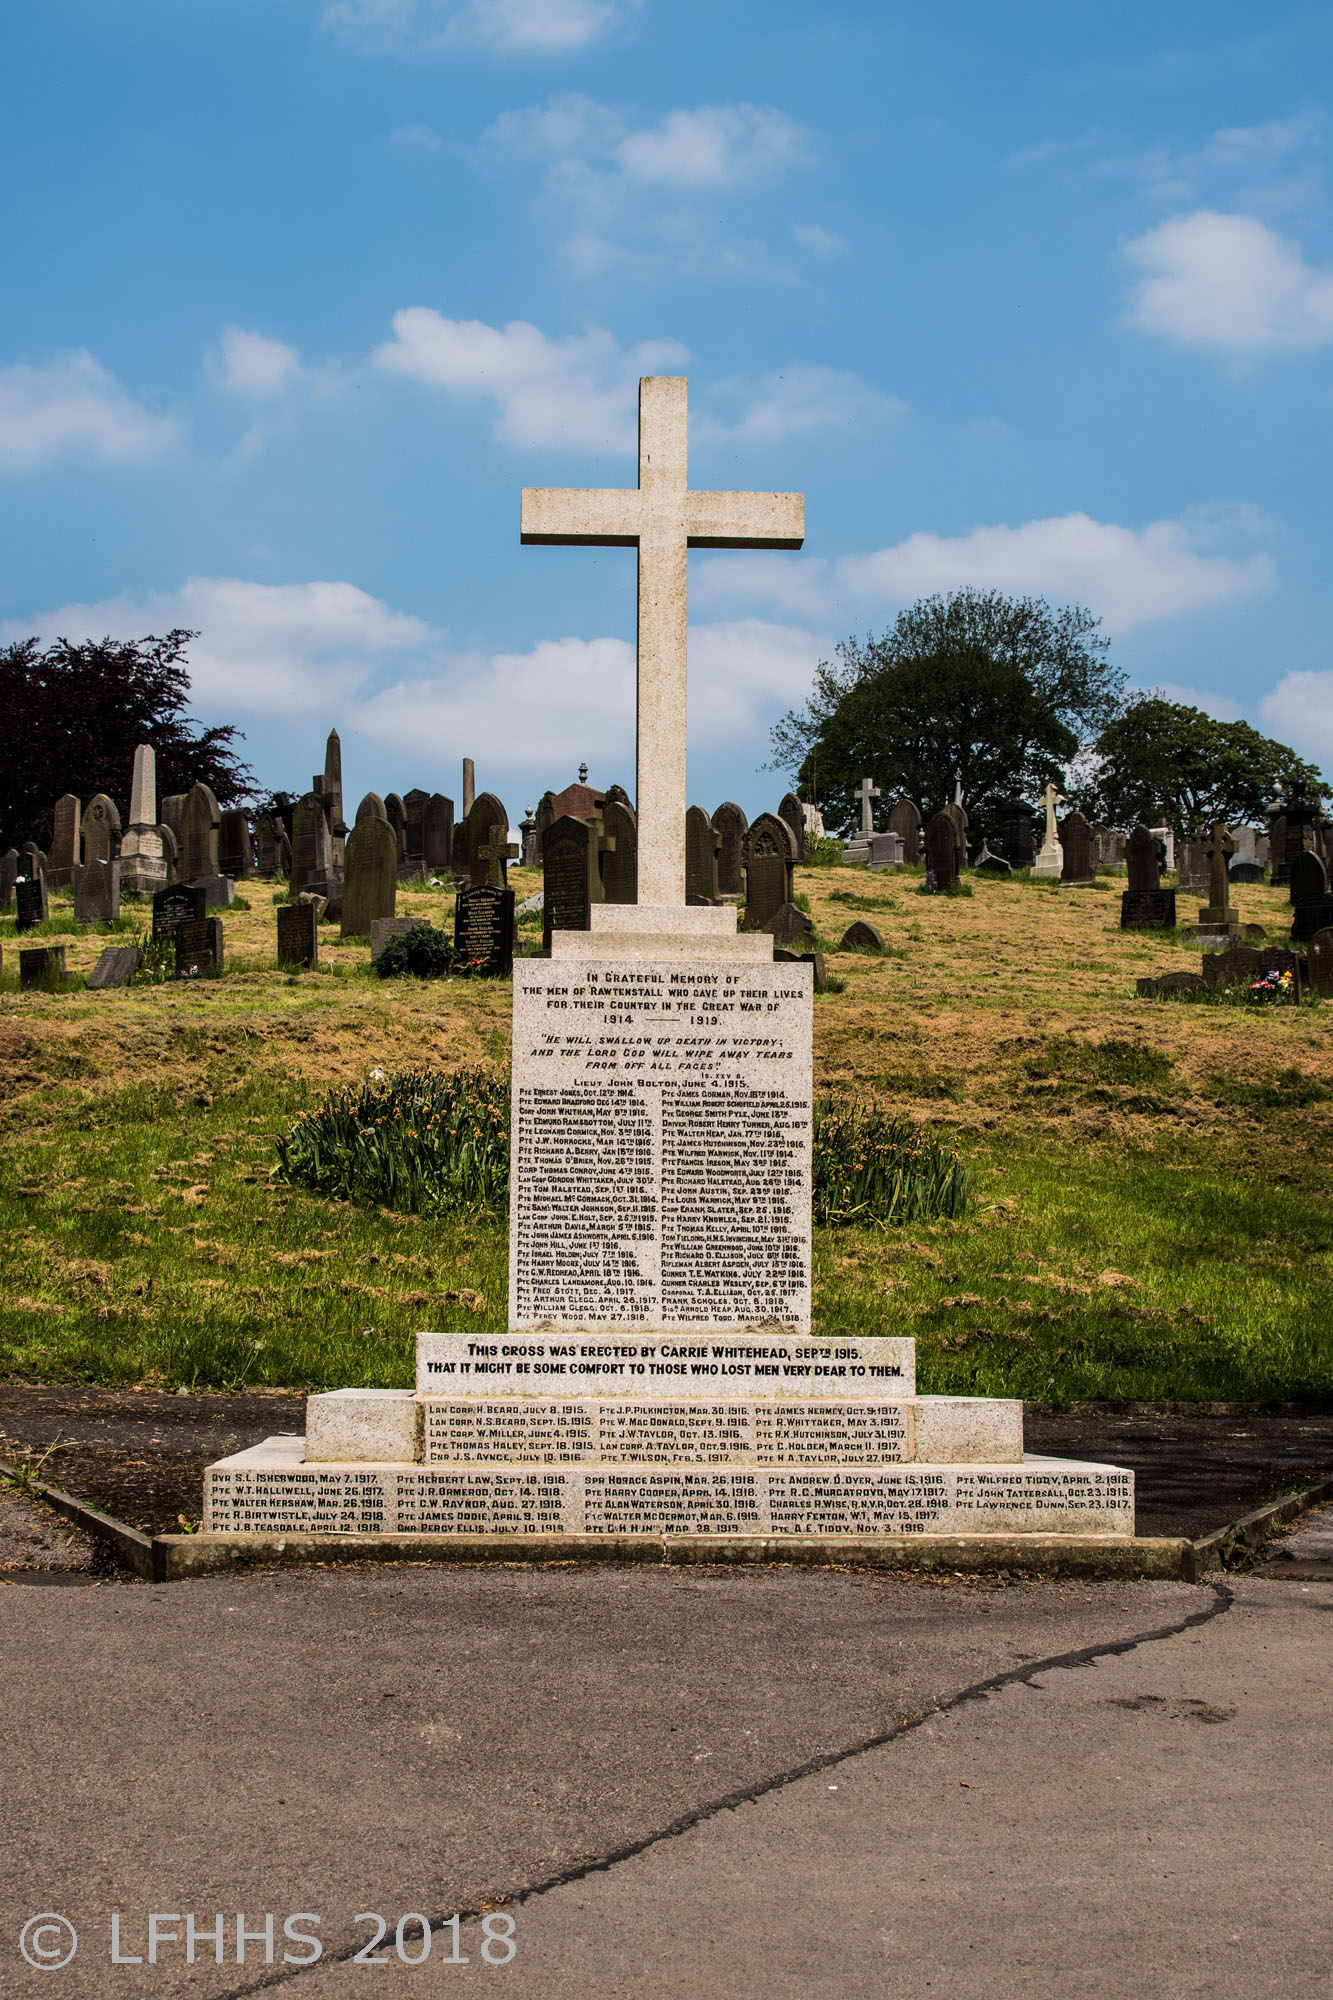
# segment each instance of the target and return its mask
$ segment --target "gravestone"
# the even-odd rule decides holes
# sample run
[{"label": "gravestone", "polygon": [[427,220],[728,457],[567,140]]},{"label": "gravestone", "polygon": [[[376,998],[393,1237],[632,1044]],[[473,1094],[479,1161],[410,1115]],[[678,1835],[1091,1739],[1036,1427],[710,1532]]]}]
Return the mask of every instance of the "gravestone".
[{"label": "gravestone", "polygon": [[177,851],[175,839],[158,819],[156,784],[155,751],[151,744],[139,744],[134,753],[131,790],[130,823],[122,839],[120,852],[122,889],[130,895],[148,896],[171,879],[171,858]]},{"label": "gravestone", "polygon": [[946,808],[937,813],[926,825],[924,836],[924,850],[927,880],[935,893],[945,893],[958,882],[958,829],[951,812]]},{"label": "gravestone", "polygon": [[867,867],[872,871],[897,868],[903,865],[904,851],[902,839],[896,832],[872,834],[869,839]]},{"label": "gravestone", "polygon": [[742,848],[745,883],[745,911],[741,929],[745,933],[765,931],[780,907],[793,901],[795,869],[798,857],[796,838],[787,822],[776,815],[764,813],[747,827]]},{"label": "gravestone", "polygon": [[537,835],[537,823],[531,805],[525,808],[524,817],[519,821],[520,865],[524,867],[531,867],[539,864],[539,849]]},{"label": "gravestone", "polygon": [[12,847],[0,855],[0,913],[8,914],[12,911],[14,900],[14,887],[19,872],[20,858],[17,850]]},{"label": "gravestone", "polygon": [[257,870],[261,878],[272,880],[279,874],[278,855],[279,834],[283,831],[279,817],[271,811],[265,810],[257,815],[255,823],[255,841],[257,853]]},{"label": "gravestone", "polygon": [[1152,832],[1140,822],[1133,830],[1126,843],[1127,887],[1121,898],[1121,927],[1128,929],[1172,929],[1176,923],[1175,891],[1161,889],[1160,880],[1162,863],[1159,845]]},{"label": "gravestone", "polygon": [[1186,835],[1179,838],[1175,844],[1175,855],[1179,886],[1182,890],[1199,892],[1210,890],[1211,874],[1207,853],[1207,837]]},{"label": "gravestone", "polygon": [[47,857],[34,841],[27,841],[21,847],[19,857],[19,873],[34,881],[39,877],[45,882]]},{"label": "gravestone", "polygon": [[1281,881],[1290,882],[1292,867],[1298,856],[1314,849],[1314,830],[1320,811],[1319,803],[1307,796],[1303,781],[1297,780],[1285,802],[1284,819],[1284,845],[1280,852],[1284,853],[1285,865]]},{"label": "gravestone", "polygon": [[394,833],[398,855],[398,865],[401,871],[406,865],[407,857],[406,834],[406,811],[403,799],[395,793],[385,794],[384,803],[387,820]]},{"label": "gravestone", "polygon": [[404,815],[405,865],[408,878],[420,879],[427,874],[426,847],[426,815],[430,796],[421,788],[415,788],[403,797]]},{"label": "gravestone", "polygon": [[120,861],[84,863],[74,870],[74,915],[77,922],[101,925],[117,922],[120,914]]},{"label": "gravestone", "polygon": [[954,823],[956,842],[956,868],[960,875],[969,865],[969,817],[959,802],[948,804],[944,809]]},{"label": "gravestone", "polygon": [[1201,974],[1204,985],[1210,989],[1230,984],[1253,984],[1271,972],[1290,973],[1292,977],[1292,999],[1298,1002],[1306,975],[1306,961],[1301,954],[1280,947],[1233,944],[1224,950],[1205,954]]},{"label": "gravestone", "polygon": [[1068,886],[1087,886],[1095,880],[1093,829],[1081,812],[1075,810],[1068,815],[1060,829],[1060,843],[1062,851],[1061,881]]},{"label": "gravestone", "polygon": [[1205,989],[1205,982],[1202,973],[1180,971],[1154,977],[1141,977],[1136,981],[1137,992],[1140,997],[1164,998],[1176,993],[1202,993]]},{"label": "gravestone", "polygon": [[1056,825],[1056,806],[1064,801],[1053,783],[1048,783],[1043,793],[1041,802],[1045,812],[1045,834],[1041,847],[1031,865],[1033,877],[1041,879],[1061,878],[1063,870],[1063,855]]},{"label": "gravestone", "polygon": [[535,858],[539,865],[542,859],[545,834],[558,816],[554,807],[554,795],[548,790],[539,801],[536,814]]},{"label": "gravestone", "polygon": [[600,863],[603,899],[609,903],[632,905],[637,902],[637,822],[632,807],[618,799],[608,800],[601,816],[602,844]]},{"label": "gravestone", "polygon": [[880,796],[880,789],[869,776],[864,776],[853,794],[859,806],[860,823],[857,833],[848,843],[844,852],[844,859],[851,863],[867,861],[869,857],[869,844],[875,832],[874,817],[874,803]]},{"label": "gravestone", "polygon": [[336,729],[331,729],[326,741],[322,791],[328,802],[334,869],[341,869],[345,859],[345,840],[348,830],[344,815],[340,737]]},{"label": "gravestone", "polygon": [[922,858],[921,832],[922,822],[920,811],[914,802],[906,798],[899,798],[890,810],[888,818],[889,830],[897,834],[902,842],[903,860],[906,865],[916,865]]},{"label": "gravestone", "polygon": [[1235,850],[1235,843],[1227,827],[1219,823],[1213,827],[1204,845],[1204,855],[1210,871],[1210,899],[1208,905],[1200,909],[1197,936],[1222,939],[1240,935],[1241,925],[1230,906],[1230,887],[1229,864]]},{"label": "gravestone", "polygon": [[66,794],[57,800],[54,810],[52,839],[47,874],[48,888],[68,888],[73,880],[73,872],[81,859],[81,802],[73,794]]},{"label": "gravestone", "polygon": [[1031,868],[1035,851],[1035,828],[1036,814],[1032,806],[1015,796],[1002,801],[999,810],[1000,825],[999,854],[1014,868]]},{"label": "gravestone", "polygon": [[707,812],[702,807],[692,806],[686,811],[686,903],[717,905],[720,901],[718,870],[720,839]]},{"label": "gravestone", "polygon": [[196,977],[224,970],[224,944],[222,919],[215,917],[184,920],[176,925],[173,934],[176,957],[176,974],[178,978]]},{"label": "gravestone", "polygon": [[802,803],[796,795],[789,792],[779,804],[777,816],[781,818],[791,831],[798,861],[803,860],[805,851],[805,816]]},{"label": "gravestone", "polygon": [[1270,880],[1275,885],[1287,882],[1286,842],[1286,820],[1284,811],[1280,803],[1269,810],[1268,838],[1270,869]]},{"label": "gravestone", "polygon": [[66,949],[63,945],[46,947],[21,949],[19,953],[19,972],[21,988],[38,987],[49,976],[54,974],[63,979],[66,975]]},{"label": "gravestone", "polygon": [[508,978],[512,975],[515,928],[515,893],[511,888],[462,885],[457,893],[455,911],[454,947],[459,969],[473,976]]},{"label": "gravestone", "polygon": [[185,861],[184,814],[187,794],[168,795],[161,800],[160,811],[161,822],[169,826],[175,838],[182,869]]},{"label": "gravestone", "polygon": [[1230,865],[1230,877],[1233,884],[1255,884],[1264,882],[1265,867],[1256,861],[1242,861],[1236,858]]},{"label": "gravestone", "polygon": [[877,928],[865,920],[859,919],[852,923],[844,933],[839,946],[840,950],[875,954],[884,952],[884,938]]},{"label": "gravestone", "polygon": [[976,872],[1006,878],[1012,874],[1011,864],[1002,857],[991,853],[987,844],[983,839],[983,846],[975,864]]},{"label": "gravestone", "polygon": [[14,891],[17,932],[27,932],[49,918],[49,908],[45,875],[40,873],[34,877],[17,879]]},{"label": "gravestone", "polygon": [[323,806],[317,796],[312,792],[303,796],[296,804],[293,821],[290,891],[293,898],[304,890],[311,889],[323,894],[333,869],[331,832]]},{"label": "gravestone", "polygon": [[747,816],[739,806],[726,800],[712,814],[712,822],[719,841],[717,860],[718,889],[721,897],[740,897],[744,894],[743,844],[748,825]]},{"label": "gravestone", "polygon": [[428,874],[433,876],[448,872],[451,866],[454,816],[453,800],[436,792],[428,798],[425,813],[425,864]]},{"label": "gravestone", "polygon": [[1095,825],[1092,830],[1093,844],[1093,858],[1096,867],[1119,870],[1125,867],[1125,839],[1124,835],[1107,826]]},{"label": "gravestone", "polygon": [[251,828],[247,814],[241,808],[230,808],[220,813],[219,836],[219,866],[217,872],[234,880],[249,878],[255,874]]},{"label": "gravestone", "polygon": [[201,782],[195,784],[185,798],[180,838],[182,871],[186,881],[191,883],[220,874],[219,850],[220,810],[211,788]]},{"label": "gravestone", "polygon": [[140,964],[141,952],[135,945],[104,948],[86,980],[87,987],[94,990],[109,990],[129,986]]},{"label": "gravestone", "polygon": [[774,941],[775,953],[780,950],[800,956],[813,951],[815,947],[815,930],[811,918],[792,903],[783,903],[764,928]]},{"label": "gravestone", "polygon": [[194,885],[203,891],[206,911],[231,906],[235,900],[235,886],[233,880],[229,875],[220,874],[209,877],[199,878]]},{"label": "gravestone", "polygon": [[386,817],[363,811],[365,800],[346,842],[340,935],[345,938],[372,935],[375,922],[395,917],[398,874],[398,851],[396,839]]},{"label": "gravestone", "polygon": [[370,932],[370,961],[373,967],[391,937],[405,934],[422,925],[423,920],[420,916],[382,918],[373,920]]},{"label": "gravestone", "polygon": [[547,830],[543,845],[543,951],[550,952],[553,932],[569,930],[587,931],[590,926],[592,907],[604,900],[598,867],[598,831],[596,823],[565,816],[558,818]]},{"label": "gravestone", "polygon": [[318,908],[315,902],[300,901],[277,906],[277,958],[279,966],[315,967],[318,962]]},{"label": "gravestone", "polygon": [[510,842],[506,808],[494,794],[483,792],[474,800],[465,823],[469,878],[471,886],[507,887],[507,862],[517,856],[517,844]]},{"label": "gravestone", "polygon": [[113,801],[106,794],[98,793],[83,811],[81,827],[83,859],[85,863],[100,861],[108,862],[118,857],[121,829],[120,815]]},{"label": "gravestone", "polygon": [[463,757],[462,762],[462,814],[465,821],[472,810],[475,800],[475,765],[472,757]]},{"label": "gravestone", "polygon": [[1330,895],[1328,871],[1319,856],[1312,851],[1302,851],[1293,856],[1289,865],[1289,880],[1293,910],[1290,936],[1296,941],[1306,941],[1333,924],[1333,899]]},{"label": "gravestone", "polygon": [[155,940],[174,936],[180,925],[187,922],[202,923],[206,916],[206,897],[203,888],[190,884],[181,883],[156,892],[152,900],[152,934]]},{"label": "gravestone", "polygon": [[1333,926],[1316,932],[1309,941],[1308,964],[1309,984],[1315,993],[1324,998],[1333,998]]}]

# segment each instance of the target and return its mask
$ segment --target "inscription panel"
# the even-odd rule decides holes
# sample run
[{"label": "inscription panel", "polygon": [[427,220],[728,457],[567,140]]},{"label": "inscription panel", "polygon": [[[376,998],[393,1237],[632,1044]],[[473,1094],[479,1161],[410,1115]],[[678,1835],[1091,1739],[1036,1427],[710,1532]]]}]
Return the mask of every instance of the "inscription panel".
[{"label": "inscription panel", "polygon": [[806,1333],[810,1322],[811,974],[809,967],[711,959],[697,970],[668,962],[522,961],[515,967],[510,1258],[511,1327],[712,1329],[770,1325]]},{"label": "inscription panel", "polygon": [[704,1403],[618,1400],[606,1403],[527,1399],[449,1401],[425,1398],[424,1457],[427,1465],[460,1461],[559,1464],[633,1462],[643,1465],[679,1465],[739,1462],[770,1466],[794,1464],[895,1464],[912,1458],[911,1405],[899,1402],[767,1404],[729,1400]]},{"label": "inscription panel", "polygon": [[492,1338],[425,1332],[417,1336],[417,1393],[452,1399],[507,1397],[709,1401],[883,1401],[915,1394],[915,1342],[910,1338],[877,1337],[828,1342],[792,1337],[741,1334],[643,1338],[596,1335],[564,1339],[544,1331],[536,1335]]}]

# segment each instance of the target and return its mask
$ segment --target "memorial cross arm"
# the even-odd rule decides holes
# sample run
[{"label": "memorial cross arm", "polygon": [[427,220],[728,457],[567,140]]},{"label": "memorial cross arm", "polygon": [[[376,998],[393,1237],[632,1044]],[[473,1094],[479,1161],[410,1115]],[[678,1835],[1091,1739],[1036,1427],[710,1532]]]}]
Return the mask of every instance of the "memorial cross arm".
[{"label": "memorial cross arm", "polygon": [[720,492],[701,490],[686,494],[686,529],[688,545],[694,548],[748,548],[778,550],[801,549],[804,538],[804,495],[800,493],[752,491]]},{"label": "memorial cross arm", "polygon": [[521,503],[521,543],[525,545],[579,546],[637,546],[641,535],[642,497],[639,489],[523,489]]}]

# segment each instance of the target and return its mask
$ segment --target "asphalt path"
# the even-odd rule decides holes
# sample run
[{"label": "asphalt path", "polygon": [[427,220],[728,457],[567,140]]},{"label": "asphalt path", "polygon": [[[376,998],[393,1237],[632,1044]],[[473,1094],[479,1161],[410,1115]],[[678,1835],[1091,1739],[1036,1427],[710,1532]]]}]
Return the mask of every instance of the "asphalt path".
[{"label": "asphalt path", "polygon": [[[425,1568],[283,1571],[153,1587],[105,1580],[53,1591],[14,1581],[0,1589],[4,1861],[0,1992],[67,1996],[284,1993],[295,1999],[468,1990],[525,2000],[734,1995],[893,2000],[1237,1995],[1322,2000],[1329,1992],[1328,1716],[1333,1709],[1333,1583],[1261,1575],[1208,1585],[898,1578],[823,1570]],[[18,1949],[24,1922],[51,1912],[29,1949],[57,1957],[63,1916],[80,1940],[64,1969],[29,1969]],[[320,1960],[282,1925],[301,1912],[319,1916]],[[413,1912],[435,1923],[428,1961],[411,1966],[423,1943]],[[384,1920],[379,1962],[355,1961],[377,1932]],[[223,1964],[205,1936],[221,1911]],[[111,1963],[111,1915],[118,1912],[121,1961]],[[187,1963],[186,1916],[196,1919],[195,1963]],[[238,1964],[236,1914],[253,1936]],[[274,1916],[274,1963],[261,1933]]]}]

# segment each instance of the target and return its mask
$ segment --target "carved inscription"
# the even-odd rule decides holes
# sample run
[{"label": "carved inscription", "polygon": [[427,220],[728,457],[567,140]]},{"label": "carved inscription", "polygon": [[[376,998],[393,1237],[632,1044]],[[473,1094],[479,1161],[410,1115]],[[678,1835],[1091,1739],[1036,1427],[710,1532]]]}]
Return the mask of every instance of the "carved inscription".
[{"label": "carved inscription", "polygon": [[912,1455],[906,1405],[898,1403],[785,1404],[781,1403],[648,1401],[572,1402],[525,1397],[521,1399],[449,1401],[430,1399],[425,1404],[424,1452],[427,1465],[468,1461],[559,1465],[632,1461],[644,1465],[690,1465],[739,1462],[762,1465],[899,1463]]}]

